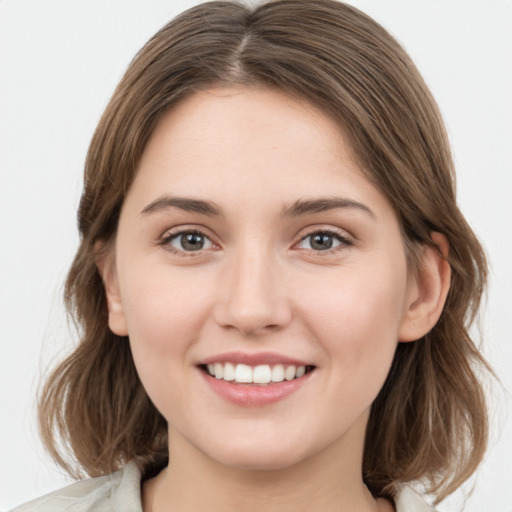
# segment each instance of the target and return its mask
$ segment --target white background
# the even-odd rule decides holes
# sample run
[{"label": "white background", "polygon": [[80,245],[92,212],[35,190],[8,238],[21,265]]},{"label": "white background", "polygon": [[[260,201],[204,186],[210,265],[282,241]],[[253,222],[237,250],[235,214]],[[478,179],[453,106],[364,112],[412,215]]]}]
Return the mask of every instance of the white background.
[{"label": "white background", "polygon": [[[76,247],[75,213],[80,194],[82,167],[88,143],[100,115],[129,61],[142,44],[174,15],[197,2],[187,0],[0,0],[0,437],[0,511],[64,485],[68,480],[43,453],[35,428],[34,399],[42,368],[69,348],[71,341],[61,303],[62,283]],[[353,0],[349,2],[376,18],[404,44],[424,75],[440,105],[450,134],[459,176],[458,195],[461,207],[485,246],[493,269],[484,323],[483,352],[493,364],[506,390],[497,387],[490,393],[494,405],[492,443],[485,462],[477,476],[475,490],[463,509],[468,512],[512,512],[512,417],[505,412],[511,402],[508,392],[512,389],[512,347],[508,323],[512,315],[512,0]],[[463,501],[461,493],[439,506],[442,512],[460,511]]]}]

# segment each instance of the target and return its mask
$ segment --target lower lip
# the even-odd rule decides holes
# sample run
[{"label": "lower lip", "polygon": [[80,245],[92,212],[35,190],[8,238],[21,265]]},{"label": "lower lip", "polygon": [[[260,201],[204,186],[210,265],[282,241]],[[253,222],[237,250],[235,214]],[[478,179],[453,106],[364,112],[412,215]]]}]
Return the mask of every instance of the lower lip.
[{"label": "lower lip", "polygon": [[211,388],[219,395],[223,398],[239,406],[254,407],[275,403],[283,399],[292,394],[303,386],[309,379],[312,372],[308,372],[302,377],[287,381],[265,385],[259,385],[239,384],[214,378],[202,370],[200,370],[203,377]]}]

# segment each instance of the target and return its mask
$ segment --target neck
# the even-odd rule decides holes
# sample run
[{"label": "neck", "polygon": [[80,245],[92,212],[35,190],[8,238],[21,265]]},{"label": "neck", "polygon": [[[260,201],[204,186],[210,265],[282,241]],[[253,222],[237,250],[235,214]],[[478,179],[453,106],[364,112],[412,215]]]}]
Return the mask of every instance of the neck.
[{"label": "neck", "polygon": [[227,510],[243,510],[247,512],[259,512],[263,509],[267,512],[296,512],[318,510],[325,512],[361,511],[374,512],[380,508],[364,485],[361,476],[361,465],[364,437],[347,434],[347,438],[327,447],[320,453],[284,468],[260,470],[235,468],[224,465],[208,457],[183,439],[178,432],[172,431],[168,438],[174,440],[170,446],[171,462],[161,474],[143,485],[143,512],[200,511],[223,512]]}]

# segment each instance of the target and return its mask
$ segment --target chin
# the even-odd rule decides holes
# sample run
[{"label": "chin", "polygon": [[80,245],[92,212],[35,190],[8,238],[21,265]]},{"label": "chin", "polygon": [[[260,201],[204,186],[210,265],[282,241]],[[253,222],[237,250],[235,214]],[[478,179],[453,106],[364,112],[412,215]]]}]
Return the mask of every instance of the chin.
[{"label": "chin", "polygon": [[291,454],[264,454],[260,453],[249,453],[241,454],[239,453],[230,457],[225,457],[217,461],[222,464],[235,470],[251,472],[264,472],[285,470],[301,462],[301,458]]},{"label": "chin", "polygon": [[218,446],[218,450],[210,449],[208,455],[222,465],[238,470],[249,471],[276,471],[285,469],[298,464],[309,457],[309,453],[304,449],[304,442],[291,442],[283,443],[282,439],[267,440],[259,438],[257,443],[254,437],[248,436],[238,442],[232,442],[228,444],[223,440]]}]

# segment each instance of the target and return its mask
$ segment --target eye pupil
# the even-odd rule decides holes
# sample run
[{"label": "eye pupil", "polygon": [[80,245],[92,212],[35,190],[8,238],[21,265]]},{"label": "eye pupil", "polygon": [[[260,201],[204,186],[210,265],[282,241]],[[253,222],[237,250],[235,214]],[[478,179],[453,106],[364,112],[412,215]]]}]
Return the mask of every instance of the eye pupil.
[{"label": "eye pupil", "polygon": [[310,244],[312,249],[317,250],[324,250],[332,248],[333,244],[333,238],[331,235],[318,233],[312,236]]},{"label": "eye pupil", "polygon": [[184,250],[192,251],[196,251],[202,249],[205,243],[205,239],[203,235],[196,233],[189,233],[181,236],[181,245]]}]

